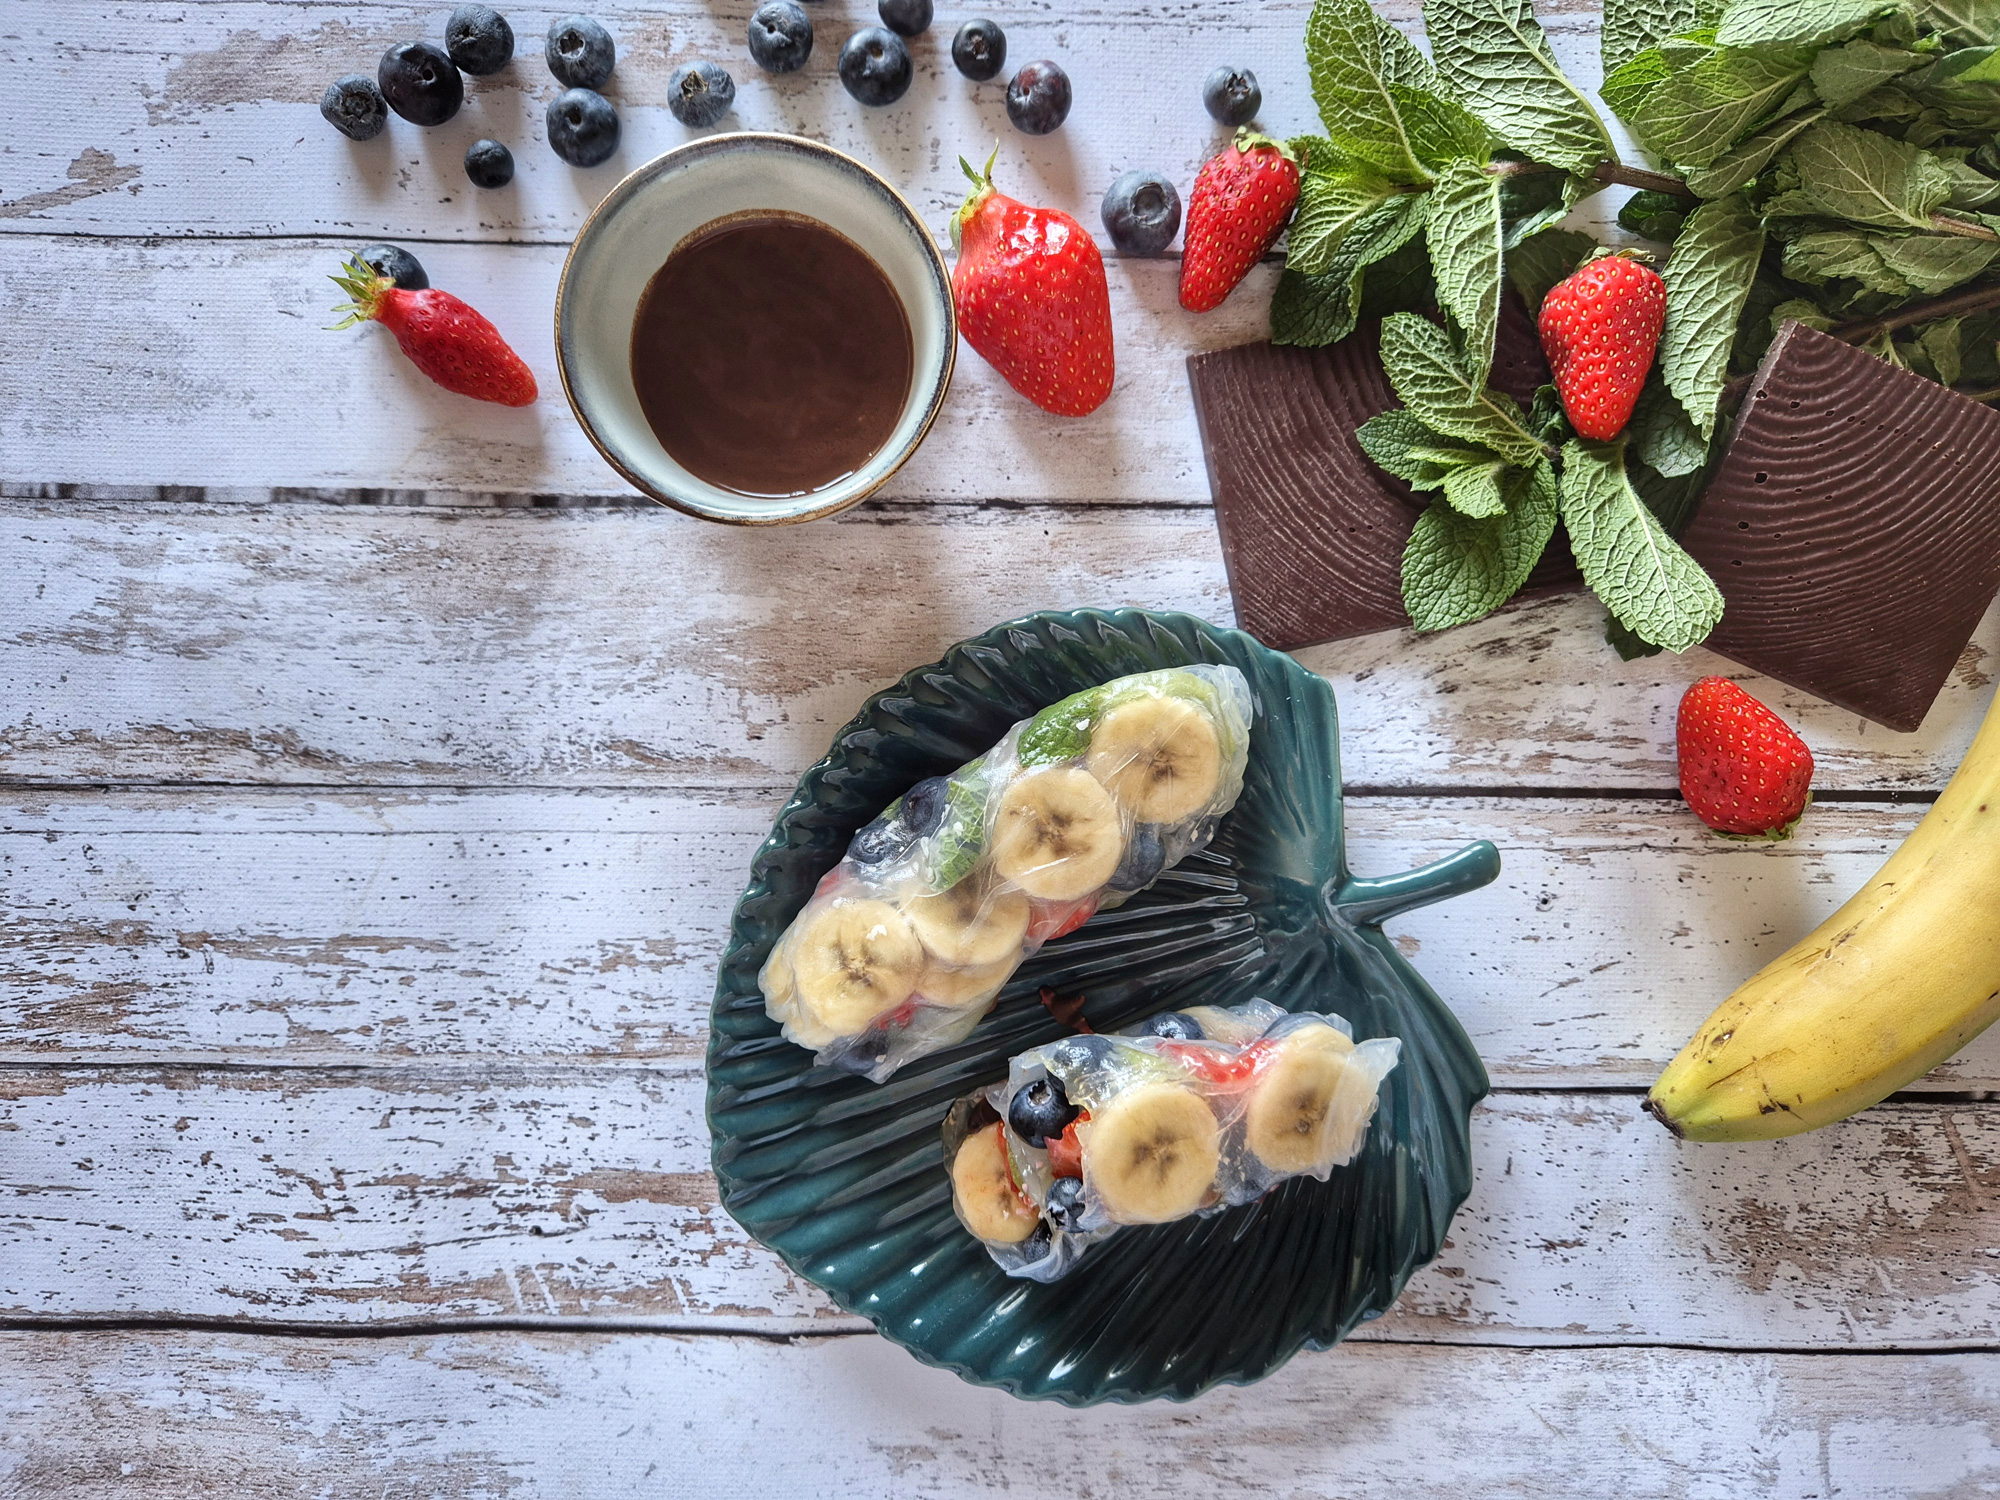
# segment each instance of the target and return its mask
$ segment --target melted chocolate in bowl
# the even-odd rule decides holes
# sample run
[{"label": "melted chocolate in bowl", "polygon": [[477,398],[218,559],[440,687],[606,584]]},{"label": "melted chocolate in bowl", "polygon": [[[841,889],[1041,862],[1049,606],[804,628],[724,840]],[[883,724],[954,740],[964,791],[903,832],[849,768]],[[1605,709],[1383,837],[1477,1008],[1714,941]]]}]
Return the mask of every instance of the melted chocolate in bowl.
[{"label": "melted chocolate in bowl", "polygon": [[738,493],[776,498],[809,493],[854,473],[883,448],[898,424],[913,384],[914,352],[908,316],[887,276],[864,251],[816,219],[758,212],[720,220],[679,244],[651,279],[638,305],[632,333],[631,372],[641,408],[667,453],[698,479]]}]

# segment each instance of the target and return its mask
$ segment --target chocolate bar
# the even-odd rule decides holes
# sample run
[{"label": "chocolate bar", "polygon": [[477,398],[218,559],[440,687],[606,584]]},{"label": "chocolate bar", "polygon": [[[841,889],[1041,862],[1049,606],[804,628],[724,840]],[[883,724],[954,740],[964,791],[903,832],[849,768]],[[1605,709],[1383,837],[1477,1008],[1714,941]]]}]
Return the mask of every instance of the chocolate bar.
[{"label": "chocolate bar", "polygon": [[2000,413],[1816,330],[1790,323],[1773,342],[1739,410],[1730,446],[1680,541],[1715,579],[1725,597],[1725,614],[1705,645],[1726,657],[1897,730],[1916,730],[2000,585]]}]

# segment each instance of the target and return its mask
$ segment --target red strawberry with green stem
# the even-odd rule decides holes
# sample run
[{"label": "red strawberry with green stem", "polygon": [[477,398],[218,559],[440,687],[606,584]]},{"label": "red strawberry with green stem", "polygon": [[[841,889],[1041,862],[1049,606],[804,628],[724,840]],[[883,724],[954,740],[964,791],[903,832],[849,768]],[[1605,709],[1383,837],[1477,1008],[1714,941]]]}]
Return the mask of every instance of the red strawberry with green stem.
[{"label": "red strawberry with green stem", "polygon": [[1785,722],[1736,684],[1717,675],[1699,679],[1684,695],[1678,712],[1677,743],[1681,791],[1688,804],[1704,823],[1724,834],[1773,839],[1788,838],[1808,803],[1814,763],[1809,748]]},{"label": "red strawberry with green stem", "polygon": [[1566,415],[1577,434],[1589,440],[1608,441],[1616,437],[1628,423],[1653,361],[1664,324],[1667,297],[1664,280],[1652,269],[1624,255],[1609,255],[1590,261],[1551,290],[1542,303],[1537,329]]},{"label": "red strawberry with green stem", "polygon": [[992,156],[982,172],[959,159],[974,188],[952,221],[952,237],[959,256],[951,280],[960,328],[970,345],[1019,392],[1040,407],[1057,415],[1082,416],[1096,409],[1110,393],[1114,378],[1114,357],[1108,288],[1101,255],[1093,239],[1073,217],[1056,209],[1029,207],[994,190],[991,178]]},{"label": "red strawberry with green stem", "polygon": [[1240,129],[1233,145],[1203,165],[1189,195],[1179,296],[1182,307],[1202,313],[1219,306],[1270,248],[1288,222],[1300,196],[1301,168],[1287,147],[1264,134]]},{"label": "red strawberry with green stem", "polygon": [[356,258],[332,278],[352,300],[337,310],[348,314],[336,329],[372,319],[392,332],[404,353],[433,381],[453,392],[513,407],[530,405],[538,394],[534,375],[490,321],[460,299],[440,289],[404,290]]}]

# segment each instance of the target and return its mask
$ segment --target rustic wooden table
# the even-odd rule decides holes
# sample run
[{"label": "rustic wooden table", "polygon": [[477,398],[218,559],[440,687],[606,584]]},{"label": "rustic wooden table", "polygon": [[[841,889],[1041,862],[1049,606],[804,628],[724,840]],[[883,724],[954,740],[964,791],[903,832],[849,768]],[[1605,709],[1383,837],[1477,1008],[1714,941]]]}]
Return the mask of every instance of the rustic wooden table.
[{"label": "rustic wooden table", "polygon": [[[1058,56],[1078,86],[1069,127],[1032,142],[948,66],[949,10],[918,47],[919,79],[901,106],[864,113],[832,81],[832,55],[864,0],[816,5],[821,47],[803,76],[761,77],[740,44],[751,0],[594,5],[618,34],[625,146],[604,169],[572,172],[541,144],[543,8],[512,12],[527,53],[446,127],[350,146],[316,116],[323,84],[409,34],[438,35],[445,8],[348,0],[0,0],[0,77],[11,106],[0,171],[0,1243],[0,1495],[818,1494],[1940,1496],[2000,1490],[1999,1036],[1853,1123],[1773,1146],[1679,1147],[1636,1109],[1640,1092],[1717,998],[1857,886],[1945,781],[1989,699],[2000,621],[1990,616],[1919,734],[1897,735],[1755,678],[1819,754],[1821,800],[1794,843],[1751,848],[1708,837],[1675,798],[1671,718],[1682,687],[1724,664],[1700,651],[1621,666],[1584,599],[1546,600],[1437,639],[1393,635],[1302,652],[1341,699],[1353,859],[1365,873],[1405,868],[1485,836],[1505,853],[1498,884],[1395,923],[1395,937],[1466,1021],[1497,1087],[1475,1119],[1477,1182],[1443,1256],[1350,1345],[1188,1405],[1075,1411],[1019,1403],[918,1365],[788,1273],[719,1210],[701,1113],[705,1016],[729,907],[786,791],[865,695],[962,636],[1034,607],[1135,603],[1231,618],[1182,359],[1259,335],[1273,268],[1209,317],[1178,310],[1175,261],[1110,261],[1121,374],[1112,401],[1086,421],[1045,420],[968,355],[930,443],[880,499],[833,522],[756,534],[707,526],[635,501],[593,454],[560,399],[547,330],[566,240],[621,172],[687,137],[658,102],[676,61],[718,56],[738,77],[737,123],[814,134],[878,164],[940,232],[961,191],[954,157],[1000,139],[1004,184],[1086,218],[1114,169],[1155,163],[1186,181],[1215,143],[1196,90],[1217,60],[1256,67],[1275,128],[1305,128],[1304,3],[1003,7],[1014,57]],[[339,253],[384,236],[416,247],[436,280],[488,311],[537,368],[545,398],[525,414],[480,406],[426,387],[378,331],[323,333]],[[513,142],[521,171],[508,191],[470,190],[459,155],[484,133]],[[1566,62],[1595,79],[1594,6],[1574,0],[1543,13]]]}]

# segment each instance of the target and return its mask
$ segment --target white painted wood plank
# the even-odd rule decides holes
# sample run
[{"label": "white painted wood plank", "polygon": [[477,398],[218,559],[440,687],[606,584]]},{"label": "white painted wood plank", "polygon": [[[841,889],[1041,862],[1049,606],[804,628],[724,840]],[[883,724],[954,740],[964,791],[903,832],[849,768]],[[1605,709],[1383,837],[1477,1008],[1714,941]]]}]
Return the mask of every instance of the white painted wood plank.
[{"label": "white painted wood plank", "polygon": [[[445,1059],[698,1065],[731,908],[784,793],[247,794],[17,794],[0,819],[0,1062],[267,1062],[292,1067],[386,1067]],[[1774,848],[1713,839],[1673,802],[1359,797],[1348,802],[1349,857],[1367,874],[1414,867],[1484,837],[1503,848],[1503,875],[1493,887],[1395,920],[1390,932],[1462,1018],[1499,1087],[1646,1087],[1721,996],[1856,890],[1922,811],[1912,806],[1820,804],[1794,842]],[[1922,1090],[2000,1090],[2000,1030],[1919,1084]]]},{"label": "white painted wood plank", "polygon": [[[0,603],[0,778],[17,782],[198,781],[364,785],[790,786],[868,696],[963,638],[1033,609],[1135,605],[1232,618],[1217,539],[1206,512],[1113,507],[1053,511],[951,506],[857,512],[814,527],[748,531],[708,526],[660,510],[532,511],[0,501],[0,568],[20,586]],[[1899,735],[1699,651],[1621,664],[1602,642],[1600,606],[1573,596],[1540,601],[1434,638],[1397,631],[1299,653],[1333,682],[1343,717],[1343,759],[1349,784],[1475,791],[1497,787],[1672,789],[1674,708],[1689,681],[1726,670],[1799,727],[1818,757],[1820,788],[1923,791],[1945,783],[1991,701],[2000,611],[1988,615],[1919,734]]]},{"label": "white painted wood plank", "polygon": [[[390,1074],[244,1070],[7,1070],[0,1073],[0,1316],[40,1320],[159,1316],[346,1324],[497,1318],[792,1330],[832,1316],[829,1303],[739,1230],[716,1205],[698,1071],[479,1067]],[[1624,1094],[1497,1095],[1474,1118],[1475,1188],[1444,1252],[1367,1337],[1479,1344],[1695,1343],[1745,1347],[1949,1348],[1989,1343],[2000,1308],[2000,1105],[1890,1103],[1839,1127],[1780,1143],[1727,1148],[1678,1144]]]},{"label": "white painted wood plank", "polygon": [[1399,1500],[1408,1495],[1616,1495],[1634,1500],[1831,1500],[1835,1495],[1897,1500],[1985,1494],[2000,1486],[2000,1358],[1990,1354],[1842,1357],[1665,1351],[1457,1351],[1376,1345],[1302,1356],[1255,1388],[1216,1390],[1192,1403],[1069,1410],[975,1389],[870,1337],[792,1343],[674,1336],[454,1334],[380,1340],[297,1339],[177,1332],[0,1334],[0,1488],[25,1500],[180,1500],[191,1494],[619,1497],[698,1493],[710,1500],[757,1500],[788,1493],[861,1500],[892,1494],[951,1498],[1049,1489],[1084,1500],[1131,1495],[1210,1500],[1219,1493]]}]

